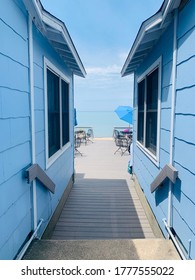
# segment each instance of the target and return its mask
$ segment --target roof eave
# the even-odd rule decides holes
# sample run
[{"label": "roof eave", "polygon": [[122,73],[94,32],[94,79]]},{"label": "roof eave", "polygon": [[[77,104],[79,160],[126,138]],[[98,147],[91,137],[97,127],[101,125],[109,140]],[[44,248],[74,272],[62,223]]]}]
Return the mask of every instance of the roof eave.
[{"label": "roof eave", "polygon": [[[123,67],[121,71],[121,76],[123,77],[132,74],[142,62],[147,55],[151,50],[156,42],[160,37],[163,31],[169,24],[171,20],[169,17],[170,17],[170,13],[179,6],[181,0],[165,0],[159,11],[154,15],[142,23],[142,24],[138,32],[137,36],[129,53]],[[132,60],[136,60],[139,55],[139,49],[142,45],[143,52],[142,50],[142,57],[139,57],[139,63],[132,62],[134,61]],[[146,44],[147,42],[147,44],[144,50],[144,44]]]},{"label": "roof eave", "polygon": [[[67,45],[73,57],[81,72],[79,76],[85,77],[86,76],[86,72],[81,60],[76,49],[70,36],[67,29],[64,24],[64,23],[59,20],[55,17],[48,13],[44,10],[43,12],[43,16],[42,18],[45,25],[51,27],[58,32],[61,36],[57,37],[59,38],[62,37],[64,41],[64,44]],[[54,38],[51,40],[51,39],[48,35],[47,29],[45,34],[52,45],[53,46],[52,42],[50,41],[53,41],[55,42]],[[76,75],[78,75],[78,71],[76,71],[74,72],[74,69],[72,69],[75,74]],[[61,56],[60,52],[54,47],[60,55]],[[56,39],[56,42],[58,42],[58,39]]]},{"label": "roof eave", "polygon": [[146,31],[150,30],[150,28],[153,28],[158,24],[162,22],[162,15],[160,11],[159,13],[154,15],[153,17],[148,20],[144,21],[141,26],[136,38],[130,51],[128,55],[124,65],[121,71],[121,75],[122,77],[128,75],[134,71],[131,72],[127,74],[125,73],[127,68],[129,64],[133,58],[136,52],[142,41]]},{"label": "roof eave", "polygon": [[[74,74],[82,77],[86,77],[86,72],[82,62],[75,47],[66,27],[64,23],[48,12],[44,9],[40,1],[41,0],[33,0],[31,1],[27,0],[23,0],[25,5],[35,24],[40,31],[48,40],[51,45],[60,56],[63,61],[67,64],[70,69]],[[55,47],[55,43],[59,43],[57,42],[61,42],[62,46],[60,49]],[[52,30],[54,37],[49,35],[52,34]],[[66,52],[68,48],[69,52]]]}]

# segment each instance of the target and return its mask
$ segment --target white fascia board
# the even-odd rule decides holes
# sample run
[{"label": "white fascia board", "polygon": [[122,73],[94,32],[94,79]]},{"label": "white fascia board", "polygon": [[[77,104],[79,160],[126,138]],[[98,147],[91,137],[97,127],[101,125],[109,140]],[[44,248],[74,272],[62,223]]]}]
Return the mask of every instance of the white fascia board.
[{"label": "white fascia board", "polygon": [[157,25],[161,23],[162,22],[162,18],[163,18],[161,14],[157,19],[152,22],[145,28],[145,32],[149,31],[150,30],[156,26]]},{"label": "white fascia board", "polygon": [[33,21],[34,22],[37,24],[38,28],[45,31],[45,29],[42,19],[41,7],[40,6],[36,0],[28,1],[30,0],[23,0],[23,2],[27,10]]},{"label": "white fascia board", "polygon": [[178,8],[180,4],[181,0],[168,0],[168,1],[163,13],[163,19],[161,25],[162,26],[168,14],[173,11],[173,10]]},{"label": "white fascia board", "polygon": [[50,26],[54,29],[60,32],[62,32],[62,27],[59,23],[59,21],[56,21],[58,20],[46,12],[44,11],[42,11],[42,19],[44,23]]},{"label": "white fascia board", "polygon": [[138,46],[142,39],[144,34],[142,32],[140,35],[138,34],[139,35],[137,39],[134,43],[132,48],[129,53],[124,65],[121,72],[121,76],[123,77],[125,76],[125,72],[129,64],[133,57]]}]

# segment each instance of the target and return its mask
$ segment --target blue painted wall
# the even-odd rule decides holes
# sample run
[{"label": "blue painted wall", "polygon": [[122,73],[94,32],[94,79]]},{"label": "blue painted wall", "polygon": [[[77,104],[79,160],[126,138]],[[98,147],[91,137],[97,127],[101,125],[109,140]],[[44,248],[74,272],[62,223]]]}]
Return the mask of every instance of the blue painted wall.
[{"label": "blue painted wall", "polygon": [[[34,81],[35,103],[35,128],[36,134],[35,138],[36,144],[36,161],[46,172],[51,179],[55,182],[56,186],[56,190],[55,195],[50,193],[39,184],[37,183],[38,212],[38,220],[43,218],[46,222],[42,228],[42,232],[44,231],[45,227],[57,205],[74,171],[73,168],[73,146],[70,146],[50,167],[46,170],[45,131],[45,114],[44,91],[44,57],[46,58],[56,67],[68,78],[70,79],[70,106],[71,110],[70,123],[73,124],[73,98],[73,88],[72,84],[73,80],[71,71],[69,70],[49,44],[47,40],[42,36],[38,30],[34,27],[33,31],[34,45],[33,47],[34,51]],[[73,138],[73,126],[71,126],[70,139],[72,144]]]},{"label": "blue painted wall", "polygon": [[[165,32],[160,40],[141,66],[136,73],[135,78],[139,78],[155,61],[161,57],[162,62],[161,67],[162,76],[161,79],[161,103],[160,126],[160,147],[159,166],[150,160],[148,156],[140,150],[140,148],[136,145],[134,145],[134,170],[140,184],[146,196],[163,231],[166,235],[166,231],[163,224],[162,219],[167,216],[167,198],[168,186],[166,186],[157,194],[151,194],[150,189],[150,184],[158,174],[161,168],[163,168],[165,164],[169,162],[169,157],[170,153],[169,149],[170,133],[170,126],[171,104],[171,90],[172,86],[171,81],[172,57],[173,35],[173,24],[166,32]],[[134,136],[136,142],[136,131],[137,127],[135,122],[134,129],[135,129]],[[166,44],[167,48],[165,49],[162,45],[166,37]],[[135,94],[135,109],[137,102],[137,97]],[[137,114],[136,109],[134,116],[136,122]],[[136,94],[136,87],[135,92]]]},{"label": "blue painted wall", "polygon": [[[175,121],[174,140],[174,164],[179,173],[179,179],[175,185],[173,191],[173,227],[176,232],[178,238],[187,251],[188,249],[188,240],[192,239],[192,245],[190,257],[195,260],[195,219],[193,215],[195,212],[195,167],[194,163],[195,153],[195,138],[194,134],[195,124],[195,78],[194,74],[195,64],[195,52],[193,46],[195,39],[195,1],[189,1],[187,5],[179,12],[178,29],[178,46],[177,71]],[[140,184],[150,204],[155,215],[164,234],[167,235],[162,219],[167,217],[168,203],[168,182],[165,182],[164,187],[160,189],[153,194],[150,191],[150,184],[165,164],[169,163],[170,151],[170,125],[171,107],[172,73],[173,31],[173,24],[171,24],[142,64],[135,74],[135,80],[143,73],[161,56],[162,58],[161,106],[160,121],[160,156],[159,167],[155,164],[142,152],[138,146],[134,145],[134,170]],[[134,131],[134,141],[136,141],[136,119],[137,112],[135,109],[134,120],[135,118]],[[136,107],[137,101],[136,90],[137,90],[135,81],[135,91],[134,102]],[[164,48],[164,42],[166,42],[166,48]]]},{"label": "blue painted wall", "polygon": [[[32,162],[31,155],[31,138],[30,115],[29,72],[28,31],[28,16],[22,0],[1,0],[0,19],[0,32],[1,36],[0,53],[0,159],[0,259],[13,259],[32,231],[32,191],[31,187],[24,178],[24,170]],[[73,123],[73,81],[72,74],[51,47],[46,40],[35,27],[33,27],[34,49],[34,80],[35,102],[36,157],[36,161],[44,170],[46,169],[45,142],[45,132],[44,83],[44,56],[48,59],[70,79],[70,104],[71,118],[70,122]],[[40,231],[43,232],[63,193],[73,173],[73,149],[71,145],[46,171],[46,172],[56,184],[56,191],[54,195],[45,189],[41,184],[37,183],[37,200],[38,220],[43,217],[44,223]],[[70,138],[73,142],[73,126],[71,126]]]},{"label": "blue painted wall", "polygon": [[195,40],[195,1],[191,0],[179,14],[178,37],[178,47],[177,70],[176,98],[175,131],[175,154],[174,158],[175,162],[175,166],[178,170],[181,181],[179,187],[175,186],[174,193],[174,215],[173,224],[175,229],[186,248],[188,248],[188,240],[192,239],[191,259],[195,259],[195,219],[193,213],[195,213],[195,167],[194,163],[195,149],[195,139],[194,135],[195,119],[195,107],[192,105],[195,104],[195,78],[194,74],[195,64],[195,51],[193,47]]},{"label": "blue painted wall", "polygon": [[29,92],[29,76],[28,47],[27,20],[24,6],[18,1],[12,1],[2,0],[0,12],[0,32],[1,36],[0,53],[0,132],[1,136],[0,139],[0,259],[11,259],[13,258],[31,230],[31,201],[30,189],[23,177],[23,170],[31,161],[30,127]]}]

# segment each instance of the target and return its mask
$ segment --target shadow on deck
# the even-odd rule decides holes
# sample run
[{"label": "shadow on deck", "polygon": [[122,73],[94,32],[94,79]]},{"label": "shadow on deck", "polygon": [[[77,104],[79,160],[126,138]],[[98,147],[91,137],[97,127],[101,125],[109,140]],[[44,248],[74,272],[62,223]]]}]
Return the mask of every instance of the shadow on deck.
[{"label": "shadow on deck", "polygon": [[153,238],[155,237],[147,219],[146,215],[135,191],[130,192],[126,180],[118,179],[80,179],[82,180],[77,180],[63,209],[51,238],[55,240],[69,240],[79,239],[83,240],[96,239],[112,239],[145,238]]},{"label": "shadow on deck", "polygon": [[148,215],[147,210],[143,206],[143,198],[141,202],[135,187],[134,181],[130,180],[130,176],[127,172],[127,165],[129,158],[128,154],[122,156],[118,153],[114,156],[115,146],[113,140],[96,140],[95,143],[80,147],[83,156],[77,155],[75,159],[76,178],[75,183],[52,233],[49,240],[34,241],[23,259],[108,259],[112,260],[119,259],[180,259],[171,241],[163,238],[159,229],[156,225],[155,219],[148,219],[152,214]]}]

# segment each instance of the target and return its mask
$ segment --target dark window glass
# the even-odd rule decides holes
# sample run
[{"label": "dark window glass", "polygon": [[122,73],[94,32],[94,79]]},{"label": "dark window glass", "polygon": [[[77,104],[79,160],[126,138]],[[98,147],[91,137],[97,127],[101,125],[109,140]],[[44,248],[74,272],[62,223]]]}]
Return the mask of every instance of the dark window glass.
[{"label": "dark window glass", "polygon": [[156,154],[157,136],[157,121],[158,101],[158,69],[154,70],[151,74],[147,76],[147,90],[146,105],[147,103],[146,110],[146,148],[147,148],[154,154]]},{"label": "dark window glass", "polygon": [[159,71],[157,67],[156,69],[145,77],[138,85],[138,119],[137,136],[137,140],[143,145],[151,152],[156,156],[157,146],[157,128],[158,122],[157,124],[158,114],[158,95]]},{"label": "dark window glass", "polygon": [[61,85],[62,103],[62,144],[63,146],[67,143],[69,142],[69,84],[67,83],[63,80],[61,80]]},{"label": "dark window glass", "polygon": [[145,79],[138,84],[138,133],[137,138],[139,142],[143,144],[144,140],[144,108],[145,90]]},{"label": "dark window glass", "polygon": [[47,85],[48,105],[48,139],[49,157],[50,157],[60,149],[60,110],[59,89],[59,77],[52,72],[48,69],[47,70]]}]

